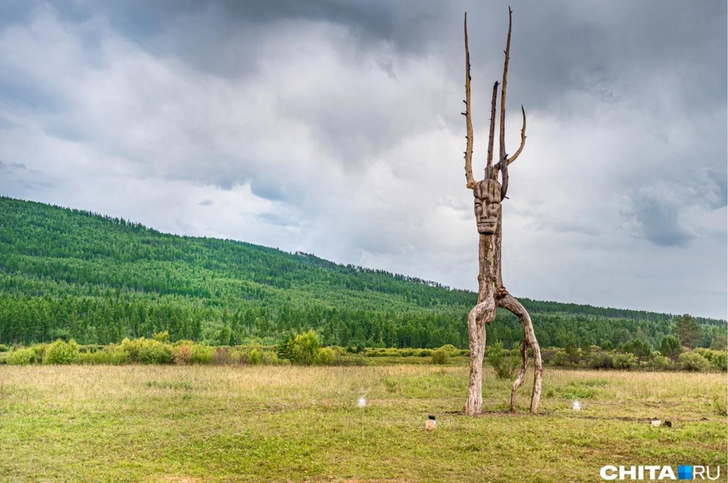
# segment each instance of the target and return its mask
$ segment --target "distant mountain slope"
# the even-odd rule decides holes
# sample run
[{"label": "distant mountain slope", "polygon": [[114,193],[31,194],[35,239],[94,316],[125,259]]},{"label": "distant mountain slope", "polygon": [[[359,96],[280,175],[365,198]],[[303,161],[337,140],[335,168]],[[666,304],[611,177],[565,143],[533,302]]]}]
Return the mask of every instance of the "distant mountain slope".
[{"label": "distant mountain slope", "polygon": [[[435,347],[447,343],[467,348],[466,314],[477,298],[473,292],[451,289],[436,283],[386,272],[336,264],[309,254],[291,254],[275,249],[235,241],[168,235],[125,220],[33,202],[0,197],[0,343],[47,341],[59,337],[72,337],[83,343],[107,343],[167,330],[173,339],[186,338],[224,344],[238,343],[253,339],[270,342],[287,331],[315,328],[328,344]],[[620,343],[637,336],[655,345],[670,329],[671,315],[523,299],[534,319],[541,345]],[[520,329],[515,318],[502,313],[488,331],[489,340],[502,340],[507,346],[520,339]],[[705,343],[726,327],[723,321],[699,319],[705,333]]]}]

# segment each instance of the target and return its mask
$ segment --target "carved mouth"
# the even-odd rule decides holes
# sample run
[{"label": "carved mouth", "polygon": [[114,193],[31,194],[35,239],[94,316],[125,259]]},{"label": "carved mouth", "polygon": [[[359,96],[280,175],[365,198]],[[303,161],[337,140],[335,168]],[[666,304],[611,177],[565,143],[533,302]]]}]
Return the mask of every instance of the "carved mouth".
[{"label": "carved mouth", "polygon": [[481,222],[477,223],[477,228],[479,233],[487,234],[491,234],[494,233],[497,227],[497,223],[495,222]]}]

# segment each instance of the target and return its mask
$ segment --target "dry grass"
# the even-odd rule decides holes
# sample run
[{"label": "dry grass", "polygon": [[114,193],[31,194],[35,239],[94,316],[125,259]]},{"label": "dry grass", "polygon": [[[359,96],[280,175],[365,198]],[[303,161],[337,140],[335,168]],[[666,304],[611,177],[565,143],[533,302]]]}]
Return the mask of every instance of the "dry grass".
[{"label": "dry grass", "polygon": [[[466,394],[467,368],[422,366],[356,367],[297,367],[27,366],[0,366],[0,480],[107,481],[195,481],[382,480],[599,481],[598,471],[604,464],[726,464],[726,420],[716,410],[716,399],[725,407],[726,380],[723,374],[598,372],[546,370],[541,416],[526,415],[530,387],[523,386],[519,415],[506,414],[510,382],[495,380],[491,371],[486,371],[485,414],[477,420],[458,415]],[[654,428],[647,422],[652,416],[673,421],[673,428]],[[437,414],[437,429],[428,433],[423,426],[428,414]],[[365,394],[370,405],[362,409],[355,407],[358,396]],[[581,400],[583,409],[577,413],[570,408],[574,398]]]}]

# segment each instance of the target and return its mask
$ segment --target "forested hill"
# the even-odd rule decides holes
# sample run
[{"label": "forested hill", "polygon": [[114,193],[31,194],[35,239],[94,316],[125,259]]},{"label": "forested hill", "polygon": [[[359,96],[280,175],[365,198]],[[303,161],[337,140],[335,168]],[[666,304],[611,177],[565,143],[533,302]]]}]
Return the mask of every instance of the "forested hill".
[{"label": "forested hill", "polygon": [[[436,347],[448,343],[467,348],[466,314],[477,298],[473,292],[454,290],[432,282],[376,270],[340,265],[303,253],[294,254],[236,241],[168,235],[126,220],[0,196],[0,343],[31,343],[71,337],[82,343],[108,343],[168,330],[172,339],[190,339],[220,344],[236,344],[254,340],[271,343],[286,332],[315,328],[325,343],[346,346]],[[672,315],[521,299],[532,315],[541,346],[623,343],[637,337],[655,346],[671,331]],[[521,329],[514,317],[504,313],[489,327],[488,341],[500,340],[508,346],[521,339]],[[700,319],[705,345],[725,330],[725,321]]]}]

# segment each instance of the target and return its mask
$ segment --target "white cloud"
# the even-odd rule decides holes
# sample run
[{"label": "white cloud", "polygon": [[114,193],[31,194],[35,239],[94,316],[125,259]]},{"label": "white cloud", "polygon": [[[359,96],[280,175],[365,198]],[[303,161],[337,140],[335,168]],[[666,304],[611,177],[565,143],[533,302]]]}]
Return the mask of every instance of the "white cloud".
[{"label": "white cloud", "polygon": [[[260,25],[248,21],[240,31],[210,33],[211,57],[222,57],[229,69],[211,69],[174,53],[174,41],[193,32],[197,17],[172,14],[161,34],[143,42],[119,29],[101,12],[82,21],[65,19],[49,6],[35,10],[29,23],[5,27],[0,34],[0,193],[121,216],[175,233],[231,238],[417,276],[464,288],[476,288],[477,244],[470,192],[464,188],[462,97],[461,46],[446,39],[436,47],[407,50],[388,37],[362,39],[360,27],[325,19],[279,18]],[[561,73],[565,84],[545,83],[553,92],[544,93],[538,79],[527,80],[528,35],[535,35],[525,28],[519,41],[524,56],[512,58],[513,89],[509,94],[508,140],[511,151],[519,142],[521,96],[535,101],[536,107],[529,110],[527,149],[511,170],[510,199],[505,202],[504,279],[511,292],[535,298],[725,317],[725,142],[725,98],[698,111],[685,111],[685,64],[651,58],[652,71],[636,81],[620,69],[640,67],[636,59],[649,56],[652,43],[634,44],[647,50],[622,57],[606,52],[591,65]],[[476,97],[476,176],[481,173],[487,126],[486,98]],[[490,87],[481,75],[474,93],[481,97]],[[199,24],[209,27],[220,19],[210,12]],[[231,61],[225,52],[241,54]]]}]

